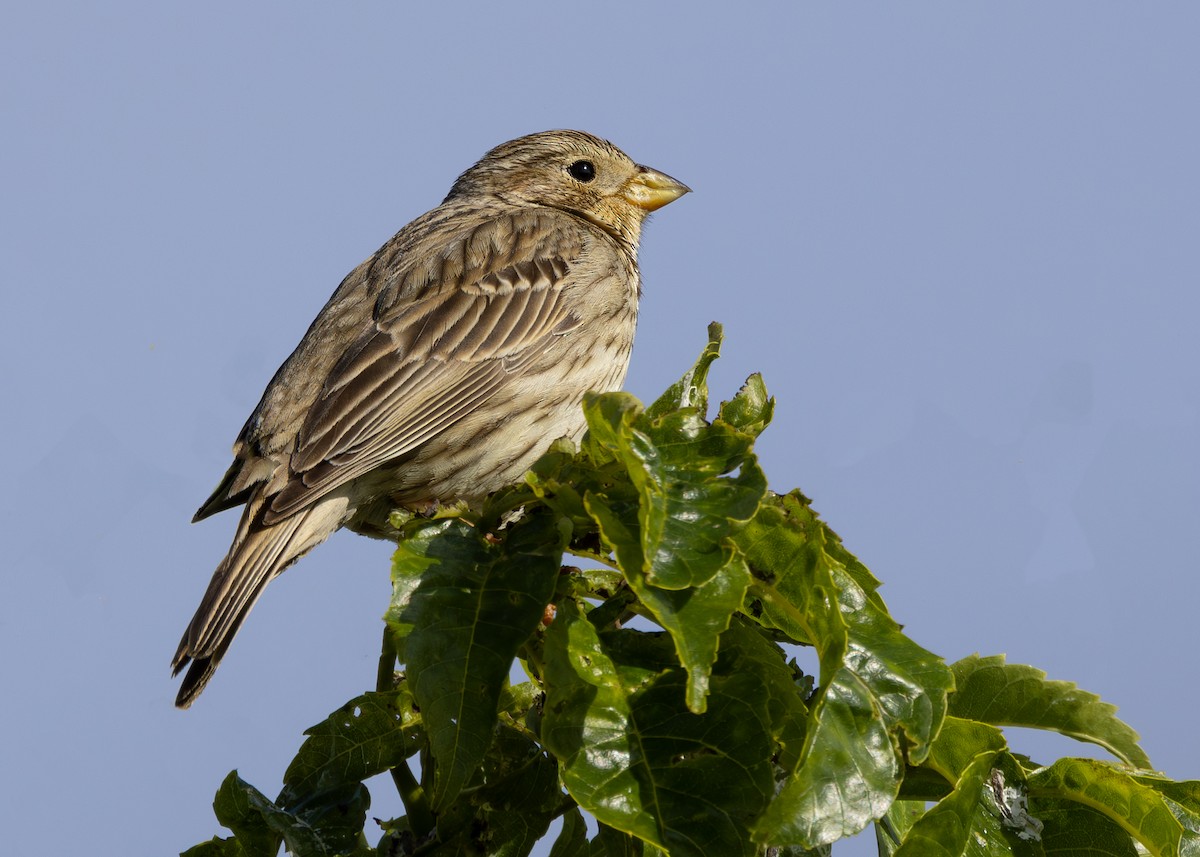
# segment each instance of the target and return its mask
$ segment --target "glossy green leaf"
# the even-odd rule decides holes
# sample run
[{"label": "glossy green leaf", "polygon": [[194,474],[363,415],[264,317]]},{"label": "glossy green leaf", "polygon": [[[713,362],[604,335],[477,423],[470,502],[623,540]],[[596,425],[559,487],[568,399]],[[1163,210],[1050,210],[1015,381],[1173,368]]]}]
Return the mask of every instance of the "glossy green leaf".
[{"label": "glossy green leaf", "polygon": [[1129,773],[1109,764],[1089,759],[1067,758],[1028,775],[1030,794],[1036,798],[1067,799],[1084,805],[1103,814],[1137,839],[1152,855],[1200,854],[1200,836],[1191,820],[1187,824],[1175,815],[1179,805],[1169,800],[1159,791]]},{"label": "glossy green leaf", "polygon": [[802,760],[755,829],[762,841],[793,843],[810,848],[855,833],[885,812],[898,792],[902,768],[897,748],[901,732],[911,761],[923,759],[943,717],[952,677],[941,660],[911,641],[842,561],[840,543],[814,515],[802,495],[769,498],[737,538],[755,577],[748,594],[748,612],[794,640],[815,645],[821,662],[820,687],[808,727],[810,742]]},{"label": "glossy green leaf", "polygon": [[[669,590],[701,586],[727,564],[732,550],[729,540],[739,524],[751,518],[766,490],[765,477],[750,451],[753,438],[725,424],[708,424],[699,413],[688,411],[670,413],[653,420],[643,416],[639,402],[628,394],[613,393],[587,397],[583,407],[590,427],[584,450],[600,447],[624,466],[638,498],[637,519],[623,521],[626,532],[612,544],[627,575],[641,571],[652,585]],[[589,496],[594,502],[608,506],[603,492],[591,492]]]},{"label": "glossy green leaf", "polygon": [[947,711],[948,697],[954,686],[952,675],[942,659],[915,643],[888,614],[860,588],[843,565],[839,563],[830,568],[849,638],[845,663],[870,689],[883,712],[889,731],[903,734],[908,761],[919,763],[927,754],[932,738],[937,732]]},{"label": "glossy green leaf", "polygon": [[671,634],[680,660],[688,673],[687,702],[689,709],[698,714],[706,711],[711,667],[716,659],[720,636],[729,626],[734,613],[743,602],[751,577],[741,554],[731,552],[728,562],[716,575],[702,585],[686,590],[668,590],[655,587],[638,576],[632,577],[628,583],[656,621]]},{"label": "glossy green leaf", "polygon": [[434,809],[446,807],[474,775],[490,744],[497,717],[497,701],[518,649],[538,626],[554,589],[565,541],[558,517],[545,508],[531,511],[492,539],[461,519],[429,522],[400,543],[393,564],[393,600],[386,618],[397,639],[397,649],[407,666],[413,696],[425,722],[435,767],[432,796]]},{"label": "glossy green leaf", "polygon": [[675,658],[668,638],[627,629],[600,634],[574,603],[566,602],[546,635],[547,693],[542,732],[544,742],[559,760],[562,779],[574,799],[603,823],[670,852],[675,857],[690,855],[752,855],[748,826],[766,804],[772,791],[771,757],[776,745],[772,738],[786,703],[771,705],[770,676],[787,675],[781,657],[774,674],[762,666],[747,631],[730,628],[729,655],[724,655],[713,675],[708,711],[700,715],[687,711],[684,696],[686,679],[681,669],[671,666]]},{"label": "glossy green leaf", "polygon": [[589,421],[589,435],[583,447],[595,461],[608,454],[623,464],[637,495],[631,497],[627,491],[588,491],[583,504],[596,523],[606,546],[614,553],[629,582],[653,618],[671,634],[689,677],[688,705],[696,714],[704,711],[709,669],[716,657],[717,640],[741,602],[750,577],[731,540],[737,529],[753,514],[766,490],[765,478],[749,450],[752,439],[727,425],[710,425],[692,411],[669,413],[654,421],[644,417],[636,400],[622,393],[591,397],[583,405]]},{"label": "glossy green leaf", "polygon": [[[862,585],[875,586],[874,578],[842,546],[840,540],[820,521],[803,496],[795,492],[784,496],[773,495],[762,506],[754,522],[737,539],[750,562],[755,579],[749,593],[749,610],[799,643],[818,641],[822,667],[821,684],[826,684],[826,675],[845,665],[867,685],[884,715],[889,731],[903,730],[909,760],[921,761],[946,712],[948,694],[953,687],[953,677],[943,661],[910,639],[888,613],[876,594]],[[835,622],[832,608],[836,601],[843,621]]]},{"label": "glossy green leaf", "polygon": [[601,822],[652,843],[661,844],[654,800],[642,795],[640,781],[648,778],[646,771],[634,769],[647,766],[635,726],[630,696],[618,675],[617,666],[602,647],[599,634],[572,600],[558,604],[558,612],[546,635],[546,698],[541,735],[546,746],[559,760],[561,776],[570,795]]},{"label": "glossy green leaf", "polygon": [[1048,680],[1044,672],[1029,666],[1005,663],[1005,657],[972,655],[952,665],[958,690],[951,699],[951,711],[957,716],[994,724],[1052,730],[1076,739],[1100,745],[1127,763],[1137,767],[1151,768],[1150,761],[1138,743],[1137,733],[1116,717],[1116,707],[1066,681]]},{"label": "glossy green leaf", "polygon": [[[985,798],[997,752],[989,751],[980,754],[969,763],[950,794],[914,822],[894,857],[958,857],[971,853],[999,857],[1013,853],[1000,829],[999,819],[986,809]],[[984,850],[972,849],[972,845],[978,845],[980,839],[988,845]]]},{"label": "glossy green leaf", "polygon": [[840,668],[821,690],[814,719],[808,724],[809,740],[799,766],[787,780],[755,827],[756,839],[773,844],[797,844],[809,849],[857,833],[885,812],[898,792],[900,769],[896,751],[882,718],[882,713],[869,689],[850,669]]}]

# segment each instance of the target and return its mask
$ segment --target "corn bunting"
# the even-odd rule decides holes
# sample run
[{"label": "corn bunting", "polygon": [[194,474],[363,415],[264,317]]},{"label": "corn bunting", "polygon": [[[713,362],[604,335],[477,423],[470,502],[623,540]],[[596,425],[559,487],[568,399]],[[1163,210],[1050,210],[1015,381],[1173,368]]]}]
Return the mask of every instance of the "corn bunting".
[{"label": "corn bunting", "polygon": [[496,147],[460,176],[441,205],[410,223],[345,278],[270,383],[234,444],[234,463],[193,520],[244,504],[232,546],[218,567],[172,661],[175,674],[188,668],[175,703],[186,709],[203,690],[267,583],[342,526],[374,536],[388,533],[387,514],[398,507],[420,512],[440,503],[476,500],[517,480],[556,437],[579,438],[585,426],[580,404],[586,392],[618,389],[627,373],[641,286],[636,254],[646,215],[689,191],[680,181],[636,163],[609,142],[578,131],[551,131],[523,137]]}]

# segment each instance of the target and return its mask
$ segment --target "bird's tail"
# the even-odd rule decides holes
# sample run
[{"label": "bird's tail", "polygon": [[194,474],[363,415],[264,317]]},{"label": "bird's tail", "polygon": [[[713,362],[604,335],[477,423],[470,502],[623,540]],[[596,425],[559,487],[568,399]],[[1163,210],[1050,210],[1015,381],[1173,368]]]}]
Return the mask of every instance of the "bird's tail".
[{"label": "bird's tail", "polygon": [[205,688],[243,622],[269,582],[337,529],[346,504],[332,497],[269,526],[261,525],[262,498],[251,498],[244,511],[231,548],[216,570],[199,607],[184,633],[172,663],[173,675],[177,675],[186,667],[187,671],[175,701],[177,707],[187,709]]}]

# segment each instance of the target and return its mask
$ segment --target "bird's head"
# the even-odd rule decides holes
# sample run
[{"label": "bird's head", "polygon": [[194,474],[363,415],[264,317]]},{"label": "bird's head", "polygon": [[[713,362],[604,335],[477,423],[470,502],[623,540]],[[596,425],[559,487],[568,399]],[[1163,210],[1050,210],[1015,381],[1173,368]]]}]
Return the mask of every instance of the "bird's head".
[{"label": "bird's head", "polygon": [[646,215],[687,193],[690,188],[665,174],[638,164],[610,142],[580,131],[560,130],[532,134],[497,146],[458,178],[447,199],[479,194],[500,199],[509,204],[548,206],[575,213],[635,247]]}]

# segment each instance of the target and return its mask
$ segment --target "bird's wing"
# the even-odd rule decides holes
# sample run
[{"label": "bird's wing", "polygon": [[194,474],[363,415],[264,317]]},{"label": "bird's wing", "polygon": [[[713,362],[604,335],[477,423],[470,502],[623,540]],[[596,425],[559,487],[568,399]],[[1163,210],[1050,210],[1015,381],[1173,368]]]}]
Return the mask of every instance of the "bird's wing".
[{"label": "bird's wing", "polygon": [[337,361],[301,425],[285,484],[268,499],[265,524],[283,519],[345,483],[411,451],[477,408],[528,362],[580,323],[562,300],[563,286],[586,248],[587,238],[582,225],[560,212],[521,212],[489,219],[440,249],[407,266],[379,292],[371,326]]}]

